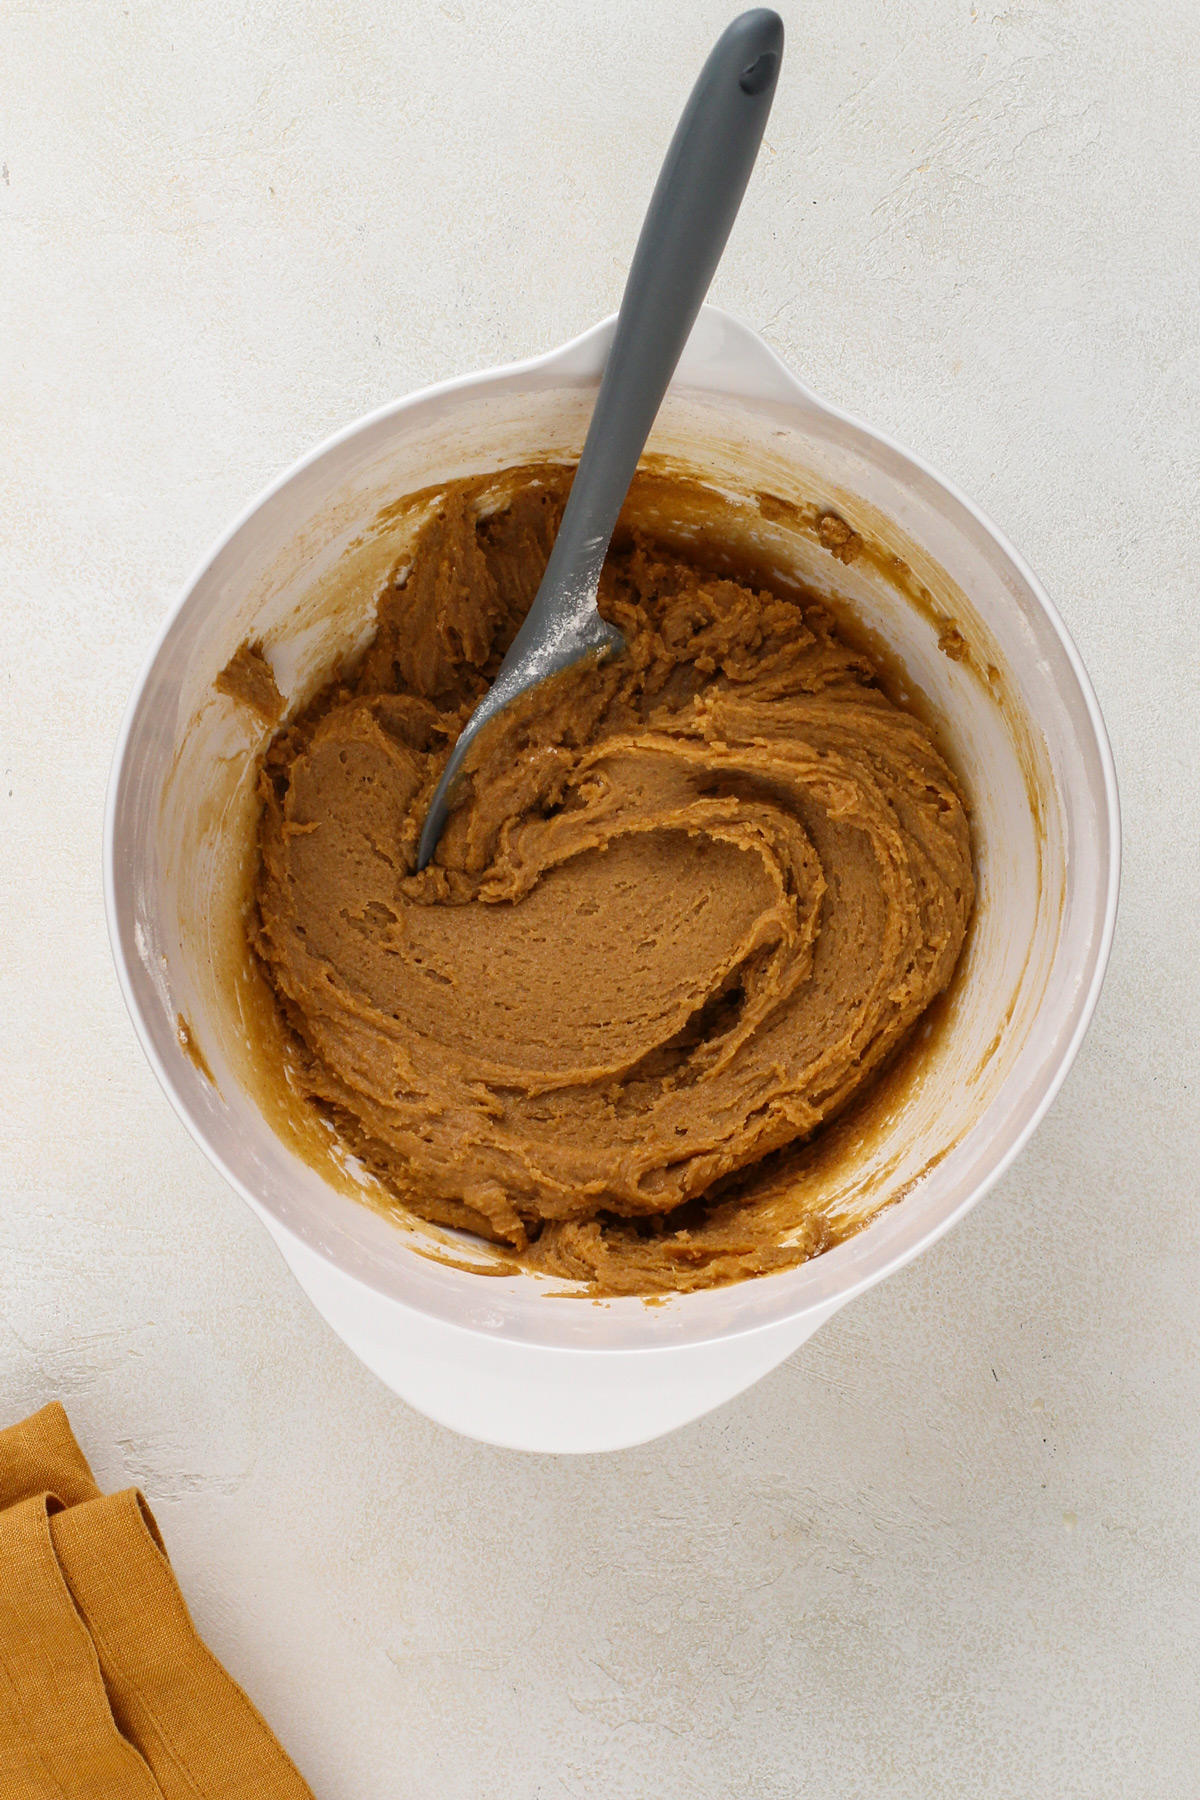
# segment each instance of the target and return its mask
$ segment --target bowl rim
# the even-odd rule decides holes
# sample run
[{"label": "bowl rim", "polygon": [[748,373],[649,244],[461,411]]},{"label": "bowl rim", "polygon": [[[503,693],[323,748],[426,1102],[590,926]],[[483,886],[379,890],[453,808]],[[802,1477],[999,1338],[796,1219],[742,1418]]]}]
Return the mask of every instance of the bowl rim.
[{"label": "bowl rim", "polygon": [[[886,1208],[859,1233],[797,1268],[702,1294],[732,1297],[772,1289],[784,1301],[762,1316],[664,1336],[662,1341],[636,1344],[558,1344],[509,1324],[498,1334],[506,1341],[577,1355],[625,1355],[670,1350],[773,1330],[783,1321],[828,1313],[902,1268],[939,1240],[999,1181],[1027,1145],[1059,1093],[1090,1025],[1107,970],[1118,908],[1122,851],[1120,802],[1114,757],[1096,693],[1065,623],[1039,578],[1006,535],[966,493],[923,458],[884,432],[823,398],[796,376],[757,332],[738,316],[706,303],[697,324],[731,334],[754,357],[775,401],[788,398],[847,427],[861,438],[899,458],[937,487],[984,531],[1024,584],[1059,641],[1083,700],[1102,777],[1103,805],[1097,833],[1107,855],[1107,875],[1093,967],[1072,1031],[1036,1104],[1013,1140],[962,1197],[908,1242],[888,1248],[870,1228],[902,1209]],[[106,794],[102,851],[105,912],[110,946],[120,988],[139,1043],[162,1090],[199,1149],[285,1248],[288,1239],[315,1253],[344,1279],[360,1281],[393,1305],[471,1334],[494,1337],[497,1333],[469,1320],[451,1322],[422,1308],[418,1300],[399,1297],[299,1233],[261,1200],[213,1146],[156,1047],[136,989],[119,922],[115,832],[132,735],[155,664],[186,606],[213,564],[259,510],[312,466],[349,440],[432,400],[522,377],[557,371],[586,385],[595,380],[617,319],[615,313],[546,352],[427,384],[366,413],[331,433],[282,470],[243,507],[198,560],[159,624],[131,690],[114,745]],[[701,1296],[682,1293],[656,1315],[664,1321],[684,1303]],[[848,1279],[796,1283],[807,1271],[831,1278],[844,1267]],[[608,1305],[636,1308],[647,1318],[639,1297],[628,1297]],[[747,398],[744,390],[728,389],[729,399]],[[789,1300],[782,1291],[800,1288]]]}]

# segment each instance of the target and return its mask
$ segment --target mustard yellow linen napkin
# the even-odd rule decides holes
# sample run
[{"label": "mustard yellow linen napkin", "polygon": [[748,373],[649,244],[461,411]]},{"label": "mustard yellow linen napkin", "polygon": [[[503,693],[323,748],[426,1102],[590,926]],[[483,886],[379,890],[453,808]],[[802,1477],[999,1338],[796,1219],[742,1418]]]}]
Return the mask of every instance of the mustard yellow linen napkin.
[{"label": "mustard yellow linen napkin", "polygon": [[0,1433],[0,1800],[312,1800],[312,1793],[244,1693],[215,1660],[195,1631],[149,1508],[137,1489],[102,1496],[59,1403]]}]

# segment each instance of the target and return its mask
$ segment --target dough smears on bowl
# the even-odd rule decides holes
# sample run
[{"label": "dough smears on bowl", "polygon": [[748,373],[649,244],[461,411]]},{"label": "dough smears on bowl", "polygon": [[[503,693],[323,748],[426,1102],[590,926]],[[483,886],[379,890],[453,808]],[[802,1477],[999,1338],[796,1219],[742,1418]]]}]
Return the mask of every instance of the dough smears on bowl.
[{"label": "dough smears on bowl", "polygon": [[975,898],[967,819],[958,785],[923,724],[887,699],[870,659],[844,642],[829,611],[631,532],[617,538],[601,581],[600,610],[626,634],[630,653],[609,665],[571,671],[488,732],[431,867],[413,873],[424,808],[456,734],[492,678],[536,590],[561,514],[570,474],[550,467],[526,471],[501,509],[485,513],[486,481],[448,486],[403,578],[380,597],[377,635],[363,658],[276,735],[264,760],[254,943],[288,1033],[291,1083],[389,1194],[422,1219],[484,1235],[522,1267],[586,1283],[593,1294],[652,1294],[726,1283],[803,1262],[837,1237],[818,1207],[795,1200],[793,1174],[814,1137],[865,1092],[954,973]]}]

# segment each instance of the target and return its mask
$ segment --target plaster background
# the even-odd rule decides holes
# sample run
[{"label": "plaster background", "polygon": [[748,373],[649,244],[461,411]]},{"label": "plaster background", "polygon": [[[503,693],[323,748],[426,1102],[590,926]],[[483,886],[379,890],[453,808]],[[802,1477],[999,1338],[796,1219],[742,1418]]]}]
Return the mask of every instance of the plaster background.
[{"label": "plaster background", "polygon": [[1200,868],[1200,697],[1194,549],[1200,452],[1200,16],[1187,0],[1021,0],[1005,9],[946,0],[783,0],[790,44],[766,147],[711,297],[746,317],[813,386],[919,450],[982,502],[1039,570],[1099,689],[1122,778],[1127,857],[1116,949],[1094,1027],[1060,1099],[1016,1169],[947,1241],[839,1316],[789,1363],[735,1403],[655,1446],[581,1462],[522,1457],[452,1438],[391,1397],[317,1320],[263,1232],[183,1134],[138,1050],[109,962],[99,873],[103,797],[116,725],[158,620],[209,542],[269,478],[330,429],[416,385],[549,347],[615,307],[656,167],[696,68],[733,8],[706,0],[341,0],[2,0],[0,16],[0,1424],[60,1395],[103,1486],[144,1486],[202,1633],[277,1728],[321,1800],[709,1796],[1184,1800],[1200,1766],[1199,978],[1193,925]]}]

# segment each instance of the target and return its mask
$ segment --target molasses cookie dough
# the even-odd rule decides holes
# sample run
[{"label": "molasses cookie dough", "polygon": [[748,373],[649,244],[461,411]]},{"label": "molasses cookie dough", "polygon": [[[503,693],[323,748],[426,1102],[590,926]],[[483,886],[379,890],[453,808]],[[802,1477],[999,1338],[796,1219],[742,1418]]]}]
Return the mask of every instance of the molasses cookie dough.
[{"label": "molasses cookie dough", "polygon": [[869,1083],[953,975],[974,899],[967,819],[955,781],[924,727],[884,696],[871,661],[842,641],[827,610],[730,577],[633,532],[609,554],[600,608],[626,635],[628,656],[568,673],[493,727],[428,870],[415,875],[415,849],[428,798],[459,730],[490,681],[538,587],[570,477],[550,468],[525,470],[502,509],[483,516],[486,481],[448,487],[403,577],[380,597],[376,638],[361,662],[275,737],[264,763],[254,943],[288,1029],[293,1083],[387,1191],[422,1218],[482,1233],[524,1266],[589,1283],[594,1293],[648,1293],[715,1285],[798,1263],[833,1240],[822,1216],[789,1203],[789,1159]]}]

